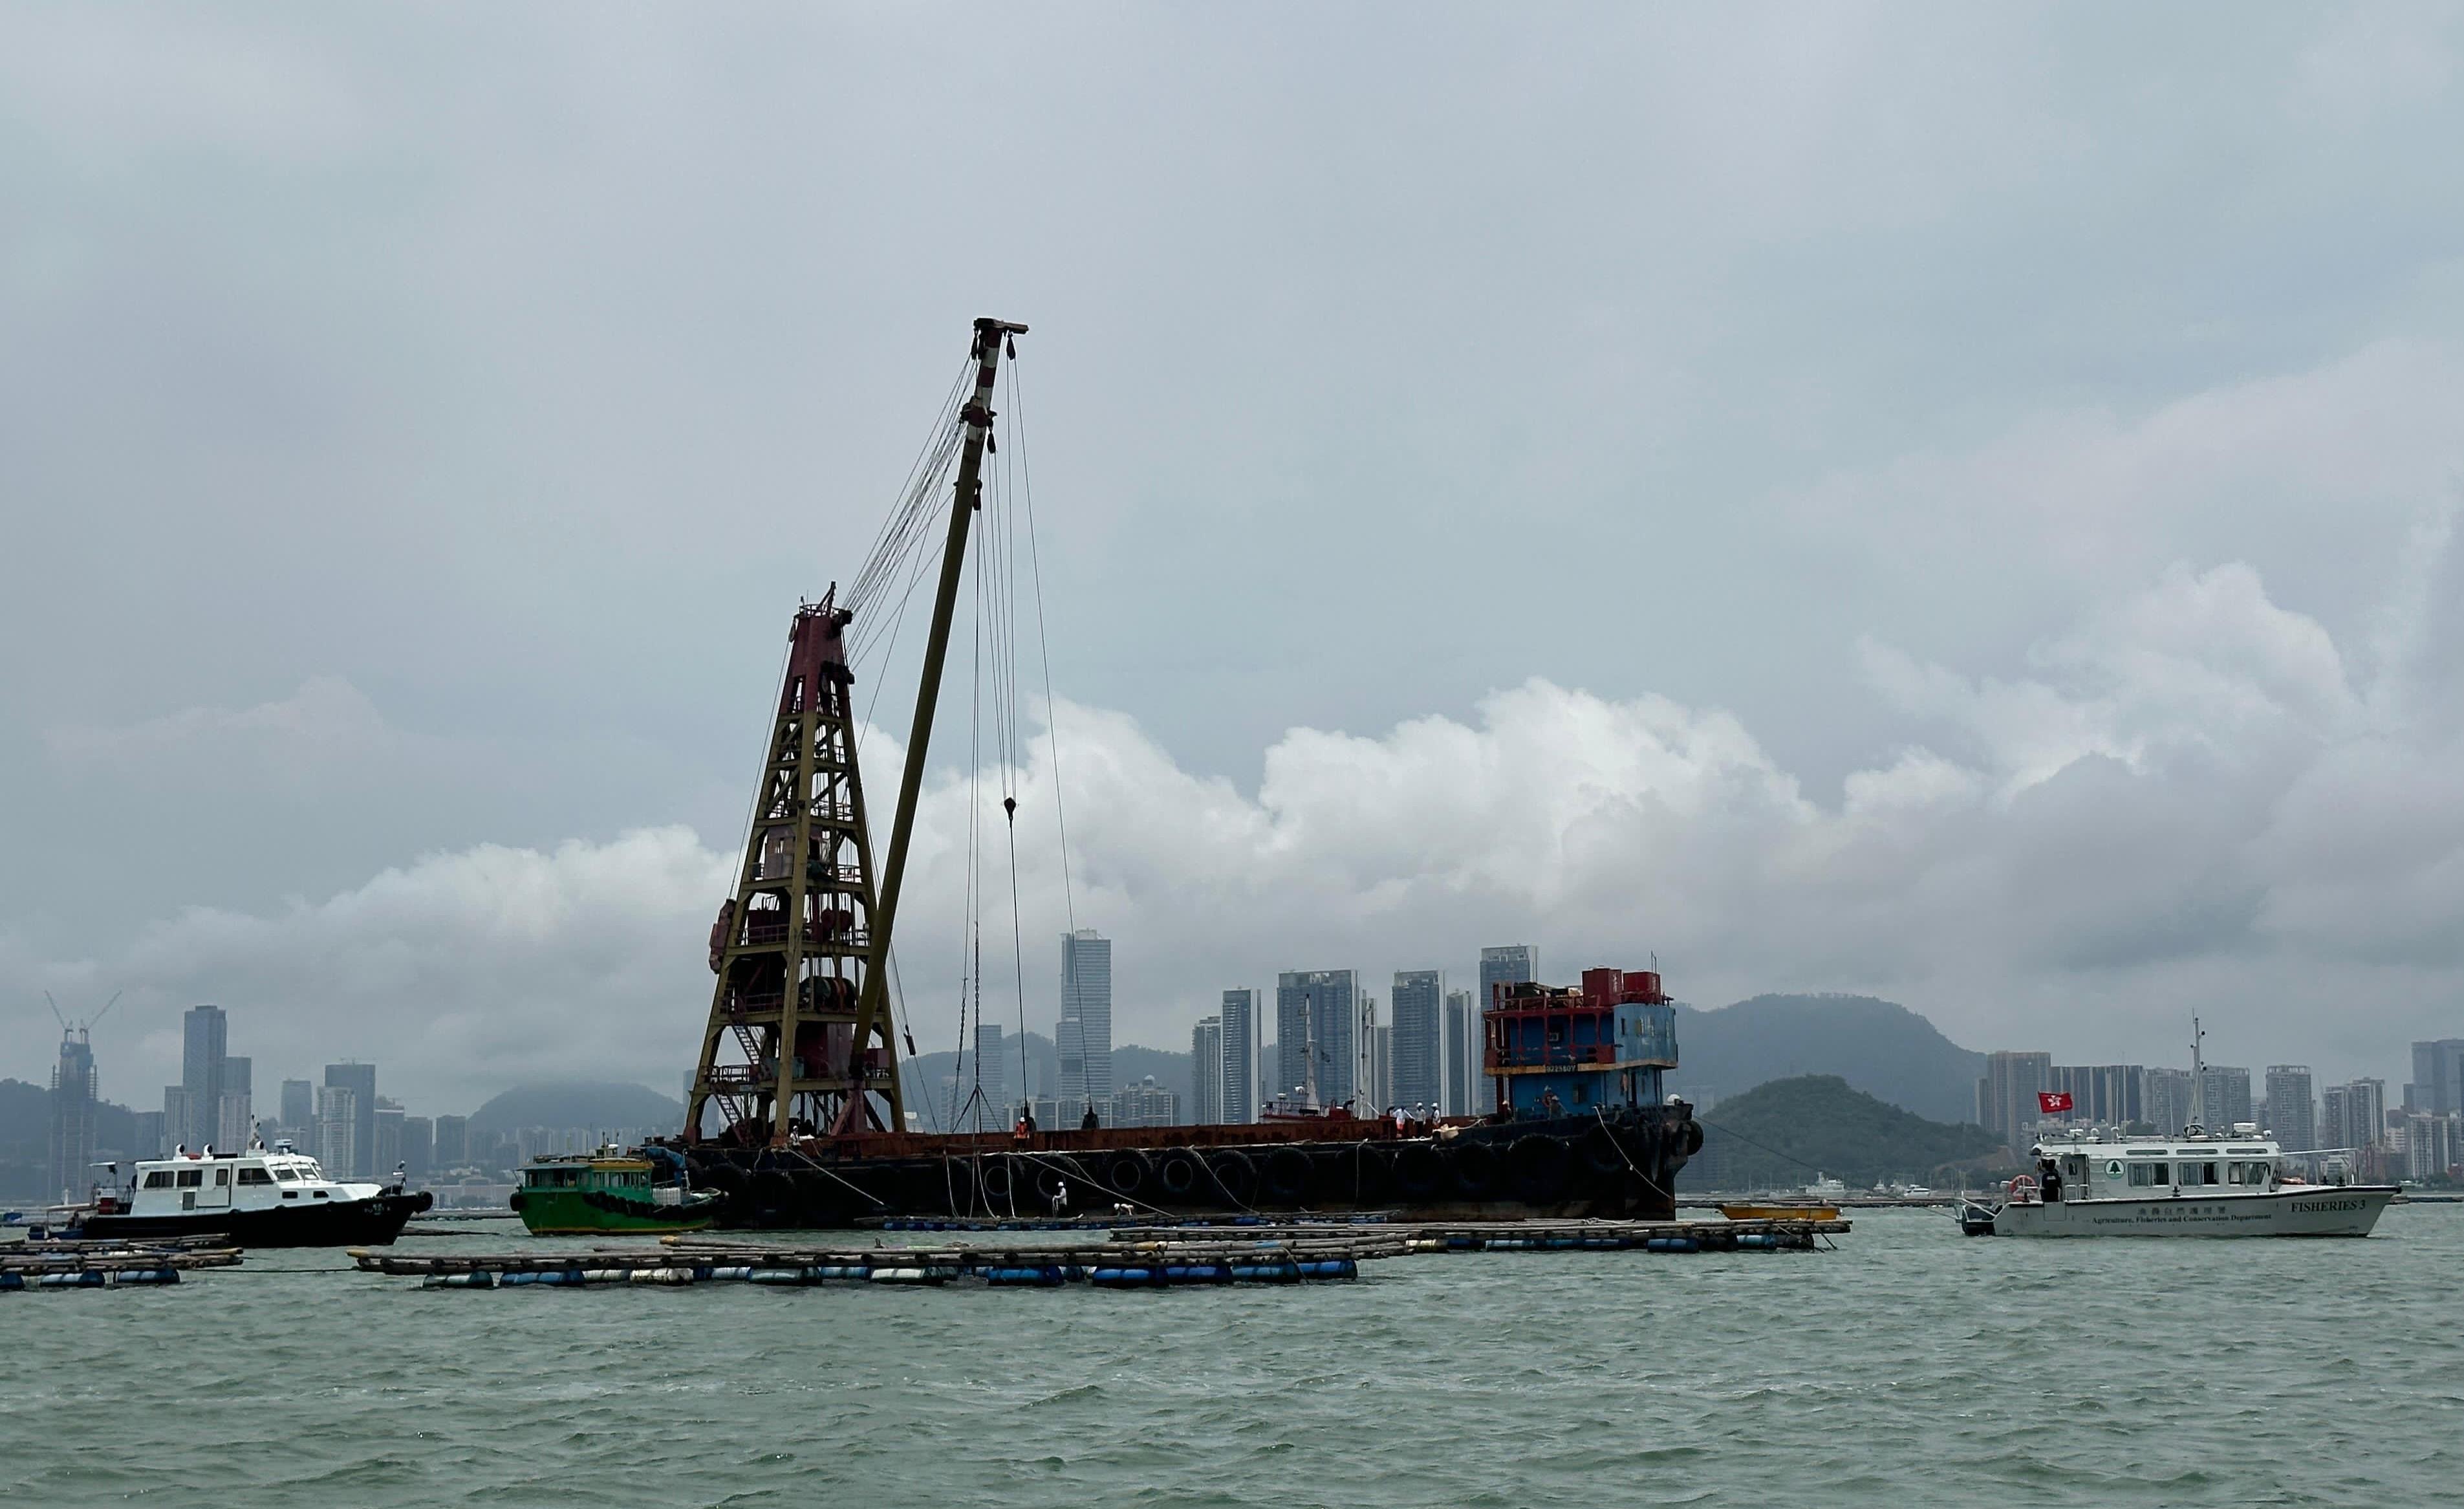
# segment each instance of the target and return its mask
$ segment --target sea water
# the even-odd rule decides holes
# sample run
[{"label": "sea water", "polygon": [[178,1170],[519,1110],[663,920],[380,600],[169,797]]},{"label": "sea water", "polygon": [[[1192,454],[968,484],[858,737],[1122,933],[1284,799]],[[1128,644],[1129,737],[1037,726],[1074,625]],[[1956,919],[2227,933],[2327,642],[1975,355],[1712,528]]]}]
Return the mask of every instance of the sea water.
[{"label": "sea water", "polygon": [[[1965,1239],[1941,1211],[1865,1211],[1832,1253],[1438,1254],[1366,1263],[1357,1283],[1149,1291],[739,1285],[444,1291],[346,1270],[339,1253],[266,1254],[168,1289],[0,1294],[0,1503],[257,1506],[538,1505],[1280,1505],[2421,1504],[2464,1498],[2463,1206],[2397,1207],[2365,1242]],[[403,1251],[550,1247],[500,1227],[488,1235],[406,1239]]]}]

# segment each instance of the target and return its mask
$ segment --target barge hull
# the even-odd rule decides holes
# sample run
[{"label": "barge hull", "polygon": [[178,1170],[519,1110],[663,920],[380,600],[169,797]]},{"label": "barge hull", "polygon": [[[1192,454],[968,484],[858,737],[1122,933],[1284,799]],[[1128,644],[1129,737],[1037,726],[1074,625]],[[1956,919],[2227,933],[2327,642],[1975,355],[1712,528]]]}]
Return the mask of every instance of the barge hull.
[{"label": "barge hull", "polygon": [[730,1230],[829,1229],[887,1218],[1022,1220],[1107,1213],[1123,1205],[1142,1216],[1384,1214],[1421,1222],[1526,1219],[1673,1220],[1675,1176],[1701,1143],[1701,1129],[1683,1103],[1542,1120],[1470,1122],[1431,1135],[1397,1136],[1389,1122],[1333,1121],[1222,1127],[1121,1129],[1013,1136],[869,1135],[749,1149],[708,1141],[683,1147],[693,1185],[724,1192],[717,1225]]}]

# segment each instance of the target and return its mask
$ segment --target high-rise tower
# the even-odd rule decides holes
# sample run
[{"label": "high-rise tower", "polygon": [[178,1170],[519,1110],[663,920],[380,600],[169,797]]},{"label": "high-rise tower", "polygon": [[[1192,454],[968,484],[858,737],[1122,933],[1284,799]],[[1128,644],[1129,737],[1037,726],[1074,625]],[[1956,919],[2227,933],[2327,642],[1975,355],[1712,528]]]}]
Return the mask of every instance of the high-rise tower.
[{"label": "high-rise tower", "polygon": [[1441,976],[1438,970],[1397,971],[1394,977],[1391,998],[1392,1045],[1392,1098],[1397,1106],[1422,1109],[1423,1114],[1433,1113],[1441,1103],[1445,1090],[1442,1054]]},{"label": "high-rise tower", "polygon": [[1278,1052],[1278,1083],[1273,1089],[1277,1098],[1296,1098],[1313,1076],[1317,1103],[1328,1107],[1349,1105],[1359,1096],[1356,1045],[1357,993],[1354,970],[1280,972],[1277,987]]},{"label": "high-rise tower", "polygon": [[[329,1174],[367,1179],[382,1171],[375,1167],[377,1094],[376,1089],[376,1066],[351,1061],[324,1066],[323,1084],[327,1089],[349,1092],[341,1101],[319,1097],[318,1156]],[[333,1107],[344,1108],[350,1130],[338,1138],[330,1126],[338,1113]]]},{"label": "high-rise tower", "polygon": [[1231,988],[1221,991],[1221,1032],[1223,1087],[1221,1118],[1225,1124],[1249,1124],[1257,1121],[1259,1106],[1259,1076],[1262,1066],[1262,1022],[1257,991],[1250,988]]},{"label": "high-rise tower", "polygon": [[218,1006],[209,1004],[193,1007],[183,1016],[183,1069],[181,1084],[185,1092],[185,1121],[176,1137],[193,1152],[217,1140],[225,1078],[228,1022],[224,1010]]},{"label": "high-rise tower", "polygon": [[1502,985],[1532,983],[1537,977],[1537,948],[1530,943],[1483,947],[1481,951],[1479,973],[1480,985],[1478,1006],[1483,1011],[1494,1003],[1496,988]]},{"label": "high-rise tower", "polygon": [[[83,1199],[92,1181],[96,1133],[97,1079],[89,1034],[84,1027],[64,1028],[56,1064],[51,1080],[48,1197],[71,1203]],[[145,1156],[153,1150],[141,1148],[138,1156]]]},{"label": "high-rise tower", "polygon": [[1114,1089],[1111,1062],[1111,942],[1090,927],[1063,935],[1061,1017],[1056,1041],[1060,1054],[1061,1093],[1066,1102],[1089,1101],[1101,1110],[1108,1107]]}]

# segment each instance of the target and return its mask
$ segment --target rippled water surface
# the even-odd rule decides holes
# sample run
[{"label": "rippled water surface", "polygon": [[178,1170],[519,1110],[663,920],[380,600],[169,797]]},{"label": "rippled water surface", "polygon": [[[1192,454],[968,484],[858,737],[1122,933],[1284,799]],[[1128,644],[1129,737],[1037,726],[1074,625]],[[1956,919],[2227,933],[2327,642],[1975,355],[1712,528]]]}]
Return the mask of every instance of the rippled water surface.
[{"label": "rippled water surface", "polygon": [[[2464,1206],[2396,1208],[2367,1242],[1964,1240],[1938,1212],[1871,1212],[1828,1254],[1450,1254],[1375,1263],[1355,1284],[1131,1293],[842,1287],[444,1291],[333,1269],[336,1254],[270,1254],[172,1289],[0,1294],[0,1503],[304,1505],[515,1504],[1245,1505],[2435,1503],[2464,1493],[2464,1371],[2458,1370]],[[537,1245],[509,1234],[406,1240],[406,1250]]]}]

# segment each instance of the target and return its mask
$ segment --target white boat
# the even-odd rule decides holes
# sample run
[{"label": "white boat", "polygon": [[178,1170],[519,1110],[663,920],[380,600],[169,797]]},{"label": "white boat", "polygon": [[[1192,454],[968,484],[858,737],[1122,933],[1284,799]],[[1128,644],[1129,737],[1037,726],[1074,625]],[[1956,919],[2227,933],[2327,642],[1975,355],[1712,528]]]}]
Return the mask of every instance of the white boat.
[{"label": "white boat", "polygon": [[317,1161],[279,1142],[272,1151],[256,1144],[244,1154],[214,1150],[138,1162],[128,1187],[98,1191],[94,1206],[78,1213],[69,1234],[92,1239],[221,1236],[246,1247],[390,1245],[411,1215],[430,1208],[431,1194],[404,1192],[400,1185],[330,1181]]},{"label": "white boat", "polygon": [[2365,1237],[2399,1190],[2393,1186],[2310,1183],[2284,1177],[2278,1165],[2283,1150],[2254,1122],[2235,1122],[2228,1134],[2211,1134],[2203,1128],[2203,1029],[2192,1018],[2192,1123],[2178,1137],[2136,1137],[2088,1130],[2040,1140],[2031,1148],[2037,1172],[2012,1179],[2002,1204],[1965,1199],[1957,1214],[1963,1232],[1972,1235],[2056,1236],[2275,1236]]},{"label": "white boat", "polygon": [[2285,1178],[2277,1167],[2282,1149],[2254,1124],[2243,1122],[2227,1134],[2206,1134],[2193,1127],[2179,1138],[2096,1137],[2093,1133],[2037,1142],[2032,1149],[2038,1173],[2013,1179],[1999,1206],[1970,1200],[1961,1210],[1962,1227],[1974,1234],[2027,1236],[2366,1236],[2398,1190],[2395,1186],[2315,1185]]}]

